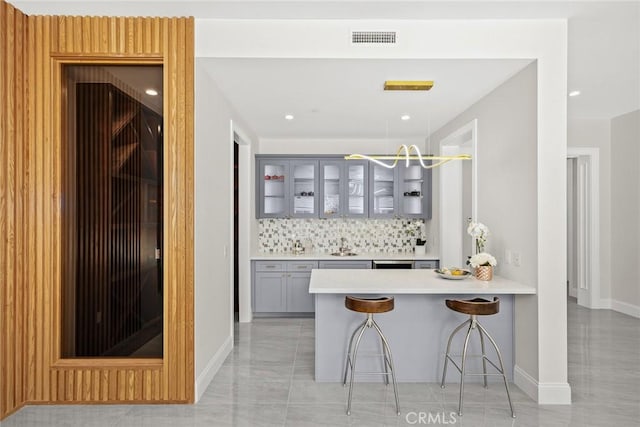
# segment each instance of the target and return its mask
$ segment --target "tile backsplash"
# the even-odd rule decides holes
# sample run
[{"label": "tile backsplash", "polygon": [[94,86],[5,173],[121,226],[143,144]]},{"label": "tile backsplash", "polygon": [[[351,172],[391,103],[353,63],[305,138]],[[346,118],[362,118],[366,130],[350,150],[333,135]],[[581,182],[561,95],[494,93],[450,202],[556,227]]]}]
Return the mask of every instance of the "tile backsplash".
[{"label": "tile backsplash", "polygon": [[294,241],[299,239],[308,252],[336,252],[341,245],[341,237],[346,238],[346,246],[356,252],[385,252],[396,253],[412,251],[417,237],[425,238],[424,231],[425,227],[424,220],[414,219],[260,219],[258,226],[258,248],[261,253],[284,253],[291,252]]}]

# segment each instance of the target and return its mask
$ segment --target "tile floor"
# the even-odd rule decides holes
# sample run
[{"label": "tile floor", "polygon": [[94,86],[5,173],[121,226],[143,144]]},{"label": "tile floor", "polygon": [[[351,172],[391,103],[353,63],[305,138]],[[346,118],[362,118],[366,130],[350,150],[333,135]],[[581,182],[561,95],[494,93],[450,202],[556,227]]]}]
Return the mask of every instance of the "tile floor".
[{"label": "tile floor", "polygon": [[[344,415],[346,391],[340,384],[322,384],[313,382],[314,348],[314,325],[312,319],[260,319],[251,324],[236,324],[235,347],[198,404],[193,405],[95,406],[28,406],[3,421],[1,426],[173,426],[368,426],[445,425],[468,426],[594,426],[640,426],[640,320],[608,310],[587,310],[569,302],[569,377],[573,393],[573,406],[538,406],[516,387],[511,387],[517,419],[510,418],[503,388],[497,383],[485,391],[478,383],[466,386],[464,417],[457,417],[457,387],[450,386],[443,390],[435,383],[399,384],[402,416],[395,416],[392,388],[379,384],[361,385],[355,389],[352,417]],[[432,413],[421,425],[413,412]]]}]

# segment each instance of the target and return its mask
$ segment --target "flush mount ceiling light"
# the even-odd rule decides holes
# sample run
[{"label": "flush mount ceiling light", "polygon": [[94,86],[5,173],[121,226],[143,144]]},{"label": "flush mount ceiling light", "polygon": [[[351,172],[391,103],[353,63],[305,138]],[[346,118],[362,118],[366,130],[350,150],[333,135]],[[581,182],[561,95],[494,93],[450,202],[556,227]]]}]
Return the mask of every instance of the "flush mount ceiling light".
[{"label": "flush mount ceiling light", "polygon": [[[418,160],[422,168],[427,169],[435,168],[453,160],[471,160],[471,156],[467,154],[463,154],[454,156],[443,156],[421,155],[419,148],[415,145],[408,146],[404,144],[400,146],[395,155],[377,155],[371,156],[359,154],[353,154],[345,156],[345,160],[368,160],[383,167],[390,169],[395,168],[400,161],[405,161],[405,166],[409,167],[411,160]],[[391,164],[383,162],[382,160],[394,160]],[[424,163],[429,161],[431,164]],[[415,154],[410,154],[415,151]]]},{"label": "flush mount ceiling light", "polygon": [[152,96],[156,96],[158,95],[158,91],[154,89],[150,88],[145,91],[146,94]]},{"label": "flush mount ceiling light", "polygon": [[402,115],[401,118],[401,120],[406,121],[410,120],[411,118],[411,116],[407,115]]},{"label": "flush mount ceiling light", "polygon": [[574,91],[570,91],[568,95],[569,97],[573,97],[577,96],[581,94],[581,91],[577,90],[572,90]]},{"label": "flush mount ceiling light", "polygon": [[387,91],[397,90],[404,91],[428,91],[433,87],[434,83],[433,81],[397,81],[389,80],[384,82],[384,90]]},{"label": "flush mount ceiling light", "polygon": [[283,117],[287,120],[293,120],[294,118],[295,117],[291,114],[287,114]]}]

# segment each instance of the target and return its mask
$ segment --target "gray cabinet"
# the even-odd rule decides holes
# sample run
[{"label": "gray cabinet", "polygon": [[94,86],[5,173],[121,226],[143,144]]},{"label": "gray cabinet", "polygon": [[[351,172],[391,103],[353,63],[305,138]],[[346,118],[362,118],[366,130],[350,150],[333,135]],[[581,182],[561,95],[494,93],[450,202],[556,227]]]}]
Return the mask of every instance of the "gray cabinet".
[{"label": "gray cabinet", "polygon": [[254,297],[254,312],[281,312],[286,311],[286,278],[285,273],[279,272],[256,272],[255,276]]},{"label": "gray cabinet", "polygon": [[320,179],[319,177],[320,186],[319,213],[321,218],[327,218],[348,217],[355,218],[368,216],[368,163],[364,161],[349,161],[338,159],[325,160],[321,159],[319,163]]},{"label": "gray cabinet", "polygon": [[408,167],[404,166],[398,167],[399,176],[398,179],[398,184],[399,216],[406,218],[416,218],[431,219],[432,215],[432,173],[431,169],[425,169],[416,161],[412,161]]},{"label": "gray cabinet", "polygon": [[389,169],[374,163],[369,164],[370,171],[369,176],[369,217],[374,218],[396,218],[399,214],[398,182],[399,172],[399,166],[393,169]]},{"label": "gray cabinet", "polygon": [[319,261],[319,269],[371,269],[371,260],[334,260],[329,261]]},{"label": "gray cabinet", "polygon": [[417,218],[430,219],[432,214],[432,173],[430,169],[423,169],[417,161],[412,161],[408,169],[403,163],[391,169],[363,160],[344,160],[344,156],[320,156],[278,157],[271,155],[256,156],[256,218],[263,218],[404,218]]},{"label": "gray cabinet", "polygon": [[304,159],[306,160],[291,160],[290,165],[291,185],[289,190],[291,197],[289,207],[289,213],[292,218],[318,217],[318,160]]},{"label": "gray cabinet", "polygon": [[263,218],[318,217],[318,161],[311,159],[302,159],[298,160],[265,158],[257,159],[256,182],[256,218]]},{"label": "gray cabinet", "polygon": [[422,168],[419,162],[413,160],[408,167],[402,163],[392,170],[376,164],[370,164],[370,174],[369,217],[382,218],[416,218],[431,219],[432,213],[432,170]]},{"label": "gray cabinet", "polygon": [[305,273],[297,272],[288,273],[287,282],[287,298],[286,311],[290,312],[300,313],[315,312],[314,295],[309,293],[309,288],[311,273],[310,271]]},{"label": "gray cabinet", "polygon": [[434,269],[439,268],[439,261],[437,260],[416,260],[414,263],[414,269]]},{"label": "gray cabinet", "polygon": [[318,267],[317,261],[255,261],[253,265],[253,281],[252,285],[253,311],[257,313],[303,313],[314,312],[314,296],[309,293],[309,285],[312,269]]}]

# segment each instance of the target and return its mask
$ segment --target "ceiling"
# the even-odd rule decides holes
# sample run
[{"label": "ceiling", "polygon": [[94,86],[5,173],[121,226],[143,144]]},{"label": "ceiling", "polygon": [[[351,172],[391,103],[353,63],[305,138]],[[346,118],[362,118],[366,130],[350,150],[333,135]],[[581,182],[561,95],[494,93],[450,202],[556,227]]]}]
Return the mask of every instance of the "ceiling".
[{"label": "ceiling", "polygon": [[[198,19],[539,19],[560,18],[568,20],[568,88],[580,90],[582,95],[568,99],[568,118],[591,118],[608,119],[640,108],[640,1],[533,1],[505,0],[489,2],[482,1],[382,0],[373,1],[355,0],[340,1],[322,0],[235,0],[231,1],[203,0],[188,1],[160,0],[59,1],[9,0],[28,14],[149,15],[149,5],[153,2],[153,14],[160,16],[194,16]],[[305,63],[277,62],[231,62],[217,60],[221,70],[211,72],[231,101],[255,129],[259,136],[276,134],[266,121],[280,120],[286,109],[297,117],[279,131],[281,136],[291,135],[311,117],[326,114],[322,119],[320,133],[337,124],[344,126],[345,134],[371,106],[352,95],[357,91],[361,95],[366,85],[375,85],[375,91],[386,78],[404,78],[395,74],[392,64],[377,64],[387,72],[382,73],[360,61],[325,61],[315,64],[316,73]],[[384,116],[394,117],[401,114],[398,99],[405,98],[417,107],[421,102],[432,103],[429,117],[425,119],[418,114],[403,129],[389,123],[390,131],[402,133],[421,126],[435,130],[447,112],[451,114],[460,109],[461,102],[470,102],[490,89],[489,81],[497,85],[523,64],[476,64],[485,80],[480,83],[474,78],[474,88],[468,88],[470,83],[439,76],[447,65],[438,63],[437,77],[432,64],[411,61],[405,64],[420,74],[420,78],[437,80],[434,90],[427,94],[368,94],[369,101],[388,105],[390,111]],[[388,121],[381,118],[360,130],[378,134]],[[270,85],[264,84],[265,78],[255,78],[255,71],[258,66],[268,70]],[[262,102],[251,105],[249,98],[269,100],[261,114],[257,110]],[[450,91],[454,84],[467,87],[467,93],[456,94]],[[330,114],[329,103],[333,100],[338,113]],[[332,78],[326,75],[328,70],[339,73]],[[452,75],[460,75],[452,68],[448,68]],[[294,90],[305,95],[296,98]],[[289,76],[285,83],[281,76]],[[245,76],[240,85],[240,75]]]},{"label": "ceiling", "polygon": [[[224,94],[243,118],[261,138],[360,138],[423,139],[529,64],[531,60],[454,60],[298,59],[205,59],[201,60]],[[432,80],[436,83],[430,91],[383,91],[384,80]],[[285,114],[293,114],[294,120],[285,120]],[[410,120],[401,120],[401,115],[410,115]]]}]

